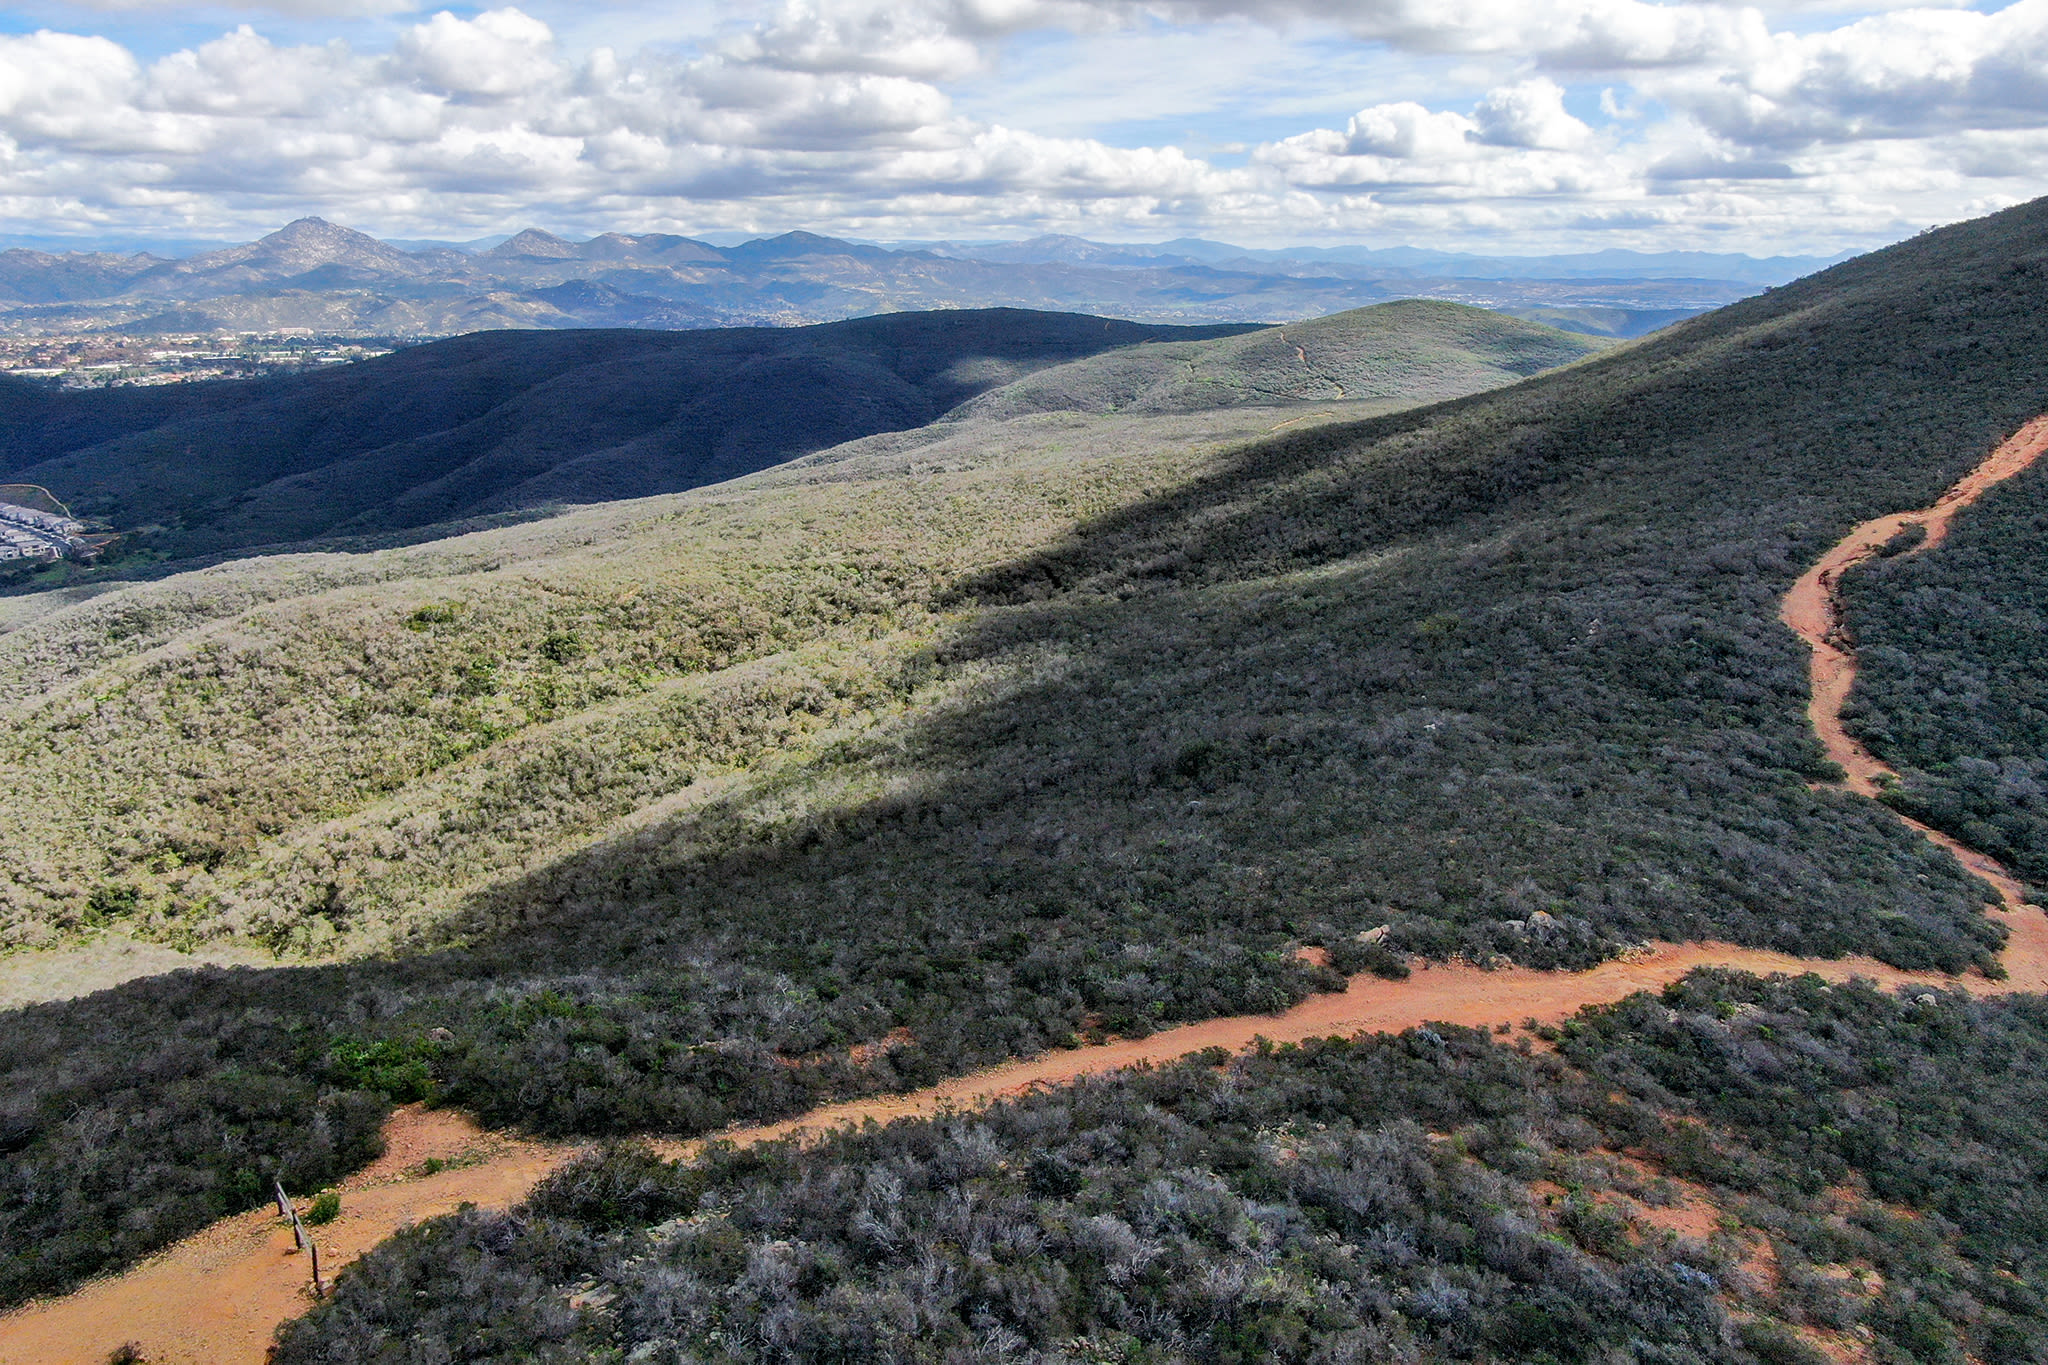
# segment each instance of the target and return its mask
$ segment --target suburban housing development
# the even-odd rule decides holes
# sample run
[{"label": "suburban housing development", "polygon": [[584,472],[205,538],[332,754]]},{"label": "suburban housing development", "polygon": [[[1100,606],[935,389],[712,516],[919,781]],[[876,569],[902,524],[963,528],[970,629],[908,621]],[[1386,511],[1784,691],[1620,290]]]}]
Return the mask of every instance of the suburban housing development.
[{"label": "suburban housing development", "polygon": [[0,561],[35,558],[52,560],[67,557],[89,557],[97,551],[83,539],[87,528],[82,522],[67,516],[0,501]]}]

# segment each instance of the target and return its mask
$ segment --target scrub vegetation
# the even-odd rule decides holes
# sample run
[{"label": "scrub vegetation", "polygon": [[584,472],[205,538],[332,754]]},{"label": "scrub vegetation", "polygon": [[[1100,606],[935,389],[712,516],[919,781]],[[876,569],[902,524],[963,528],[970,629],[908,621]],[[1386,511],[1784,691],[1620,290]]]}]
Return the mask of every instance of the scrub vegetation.
[{"label": "scrub vegetation", "polygon": [[962,404],[952,419],[1017,416],[1035,412],[1180,412],[1291,401],[1396,399],[1410,402],[1454,398],[1518,380],[1596,353],[1602,344],[1589,337],[1457,303],[1415,300],[1380,305],[1223,339],[1144,343],[1056,366]]},{"label": "scrub vegetation", "polygon": [[1645,938],[1724,938],[1811,954],[1870,953],[1904,967],[1994,966],[1985,888],[1870,803],[1810,787],[1826,762],[1805,721],[1805,649],[1774,617],[1784,587],[1851,524],[1924,504],[2048,401],[2048,204],[1937,232],[1513,387],[1433,407],[1333,421],[1320,403],[1261,411],[1250,440],[1195,439],[1188,415],[1055,414],[944,423],[673,500],[617,505],[382,556],[258,560],[70,604],[0,637],[8,754],[37,798],[0,809],[22,868],[7,892],[15,942],[115,925],[146,936],[258,935],[286,954],[351,960],[154,980],[11,1014],[0,1086],[0,1299],[54,1288],[126,1260],[241,1200],[245,1170],[306,1189],[353,1162],[384,1103],[425,1096],[544,1133],[698,1132],[859,1091],[901,1087],[1087,1034],[1281,1006],[1339,980],[1291,951],[1321,943],[1339,971],[1420,954],[1577,967]]},{"label": "scrub vegetation", "polygon": [[788,1142],[675,1164],[620,1146],[557,1173],[510,1214],[467,1212],[406,1231],[343,1274],[335,1298],[284,1330],[279,1365],[393,1360],[872,1361],[1714,1361],[1818,1364],[1826,1347],[1884,1363],[2048,1359],[2048,1212],[2036,1115],[2048,1100],[2048,1013],[2037,998],[1989,1004],[1958,995],[1895,999],[1867,988],[1709,972],[1580,1016],[1545,1056],[1448,1025],[1114,1075],[963,1116],[842,1132],[807,1150]]},{"label": "scrub vegetation", "polygon": [[1922,555],[1884,555],[1849,575],[1844,585],[1848,624],[1856,636],[1861,669],[1844,721],[1853,733],[1898,770],[1904,782],[1889,797],[1895,806],[1995,857],[2034,886],[2048,886],[2048,654],[2042,638],[2048,627],[2048,476],[2038,469],[2021,474],[1960,515],[1944,543]]}]

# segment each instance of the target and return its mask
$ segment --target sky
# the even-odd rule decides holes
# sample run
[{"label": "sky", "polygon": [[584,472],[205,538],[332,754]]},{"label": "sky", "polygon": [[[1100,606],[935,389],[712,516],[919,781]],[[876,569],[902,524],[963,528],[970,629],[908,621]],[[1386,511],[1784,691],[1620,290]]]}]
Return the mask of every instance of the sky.
[{"label": "sky", "polygon": [[202,6],[155,0],[12,0],[0,16],[0,239],[241,240],[310,214],[392,238],[466,240],[534,225],[573,237],[609,230],[728,234],[804,230],[882,240],[1016,238],[1057,231],[1117,242],[1202,236],[1253,246],[1354,243],[1530,254],[1615,248],[1823,254],[1868,247],[2048,193],[2048,2],[1859,6],[1574,0],[793,0],[783,3],[528,3],[496,8],[415,6],[408,0],[246,0]]}]

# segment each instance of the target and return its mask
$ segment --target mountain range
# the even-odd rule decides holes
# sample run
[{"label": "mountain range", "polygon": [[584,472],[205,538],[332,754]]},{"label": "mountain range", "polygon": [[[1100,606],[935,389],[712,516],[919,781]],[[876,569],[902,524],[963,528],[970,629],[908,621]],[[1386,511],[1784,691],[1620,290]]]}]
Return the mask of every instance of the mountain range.
[{"label": "mountain range", "polygon": [[426,336],[499,328],[630,327],[667,328],[817,322],[901,310],[1001,306],[1091,313],[1157,322],[1269,322],[1316,316],[1399,297],[1434,297],[1513,311],[1587,333],[1630,336],[1793,277],[1818,261],[1686,253],[1647,255],[1615,251],[1564,257],[1484,258],[1412,249],[1249,250],[1193,239],[1146,247],[1110,246],[1071,237],[1043,237],[1019,243],[883,246],[795,232],[724,247],[679,235],[606,233],[579,243],[533,228],[477,251],[433,244],[411,250],[311,217],[253,242],[172,260],[147,253],[51,252],[18,247],[0,253],[0,329],[20,333],[115,331],[137,334],[303,329],[324,335]]}]

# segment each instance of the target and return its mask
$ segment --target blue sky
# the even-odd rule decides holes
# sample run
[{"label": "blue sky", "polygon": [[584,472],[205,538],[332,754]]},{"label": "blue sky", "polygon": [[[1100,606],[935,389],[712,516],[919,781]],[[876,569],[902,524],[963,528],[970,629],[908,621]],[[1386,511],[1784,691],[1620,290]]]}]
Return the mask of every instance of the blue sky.
[{"label": "blue sky", "polygon": [[387,236],[469,238],[535,224],[572,235],[610,229],[729,233],[803,228],[875,238],[1012,237],[1056,230],[1121,241],[1202,235],[1254,245],[1354,242],[1530,252],[1618,247],[1820,253],[1871,245],[2048,191],[2048,1],[1868,8],[1606,0],[782,0],[771,3],[414,7],[405,0],[289,0],[233,5],[27,0],[0,16],[0,238],[239,239],[313,213]]}]

